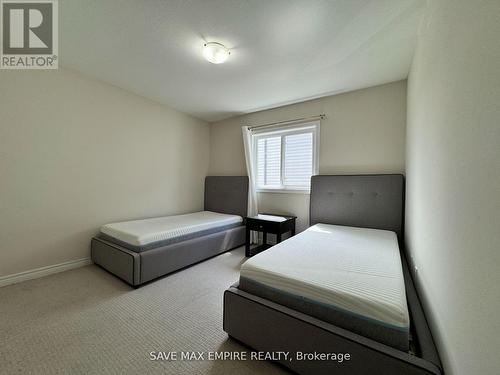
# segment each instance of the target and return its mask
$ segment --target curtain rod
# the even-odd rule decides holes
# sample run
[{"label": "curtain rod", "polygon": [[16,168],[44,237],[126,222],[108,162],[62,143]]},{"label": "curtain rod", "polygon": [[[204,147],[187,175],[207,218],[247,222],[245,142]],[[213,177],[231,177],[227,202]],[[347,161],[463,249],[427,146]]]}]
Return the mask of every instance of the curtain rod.
[{"label": "curtain rod", "polygon": [[326,117],[325,114],[320,114],[318,115],[317,115],[301,118],[287,120],[269,123],[259,125],[251,126],[250,125],[249,130],[251,130],[259,128],[268,127],[278,125],[291,123],[309,120],[319,119],[323,119]]}]

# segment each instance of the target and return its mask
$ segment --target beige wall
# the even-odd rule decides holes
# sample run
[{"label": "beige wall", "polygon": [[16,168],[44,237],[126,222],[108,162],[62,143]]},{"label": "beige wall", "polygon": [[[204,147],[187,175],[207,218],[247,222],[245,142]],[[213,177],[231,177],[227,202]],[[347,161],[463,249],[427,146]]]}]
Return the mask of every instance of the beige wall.
[{"label": "beige wall", "polygon": [[445,0],[428,2],[428,12],[423,23],[409,79],[408,103],[407,166],[407,213],[406,222],[407,246],[418,269],[417,278],[447,375],[472,374],[492,375],[500,373],[500,358],[498,354],[500,343],[500,97],[500,1]]},{"label": "beige wall", "polygon": [[[406,80],[384,85],[254,113],[211,124],[210,174],[220,175],[246,174],[242,137],[241,126],[251,124],[257,124],[303,117],[323,113],[327,116],[321,123],[320,148],[320,174],[373,173],[403,173],[405,162],[406,85]],[[260,193],[259,198],[259,210],[278,213],[292,213],[298,216],[298,229],[302,230],[307,227],[309,218],[309,195],[289,193]]]},{"label": "beige wall", "polygon": [[108,222],[200,210],[203,204],[203,180],[208,171],[209,148],[209,124],[113,87],[64,70],[54,71],[0,71],[0,276],[7,275],[89,256],[89,241],[100,225]]}]

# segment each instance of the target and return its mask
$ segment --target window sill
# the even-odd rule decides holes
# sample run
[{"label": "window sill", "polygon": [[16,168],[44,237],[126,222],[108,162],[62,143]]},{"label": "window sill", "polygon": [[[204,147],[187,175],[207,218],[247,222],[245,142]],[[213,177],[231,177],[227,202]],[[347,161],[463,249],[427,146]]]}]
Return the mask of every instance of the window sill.
[{"label": "window sill", "polygon": [[310,189],[257,189],[256,192],[259,193],[279,193],[298,194],[305,194],[309,195],[310,193]]}]

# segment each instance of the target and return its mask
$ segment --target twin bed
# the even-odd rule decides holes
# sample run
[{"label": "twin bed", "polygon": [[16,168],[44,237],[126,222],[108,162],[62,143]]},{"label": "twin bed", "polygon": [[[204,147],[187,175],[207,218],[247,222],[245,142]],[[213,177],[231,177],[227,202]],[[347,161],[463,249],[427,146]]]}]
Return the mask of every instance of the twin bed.
[{"label": "twin bed", "polygon": [[115,223],[102,226],[99,235],[91,240],[91,256],[94,263],[102,267],[133,286],[137,286],[244,244],[245,236],[244,218],[247,212],[248,192],[248,178],[244,176],[208,176],[205,180],[204,211],[180,215]]},{"label": "twin bed", "polygon": [[[281,364],[300,374],[441,374],[440,362],[408,269],[402,246],[404,195],[404,180],[402,175],[359,175],[355,176],[313,176],[311,184],[310,219],[311,228],[246,261],[241,267],[239,283],[232,286],[224,293],[224,330],[232,337],[259,351],[290,352],[292,360],[279,360]],[[297,353],[350,353],[349,361],[321,360],[298,360]]]},{"label": "twin bed", "polygon": [[389,231],[321,224],[316,224],[289,240],[273,247],[272,251],[264,252],[243,264],[240,275],[239,288],[245,291],[288,307],[386,344],[407,351],[409,342],[409,316],[407,307],[405,289],[396,235]]}]

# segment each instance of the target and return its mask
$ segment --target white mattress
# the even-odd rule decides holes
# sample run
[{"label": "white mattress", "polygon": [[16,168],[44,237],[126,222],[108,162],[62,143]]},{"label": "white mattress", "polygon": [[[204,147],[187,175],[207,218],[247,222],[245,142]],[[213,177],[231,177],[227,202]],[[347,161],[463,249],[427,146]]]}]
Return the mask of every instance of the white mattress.
[{"label": "white mattress", "polygon": [[241,267],[241,277],[289,294],[303,297],[316,302],[329,305],[395,327],[406,329],[409,325],[409,319],[401,261],[396,234],[390,231],[320,224],[316,224],[303,232],[247,260]]},{"label": "white mattress", "polygon": [[172,239],[194,233],[234,224],[242,223],[242,216],[217,213],[209,211],[203,211],[195,213],[131,221],[108,224],[101,227],[100,232],[126,243],[135,246],[143,246],[152,243]]}]

